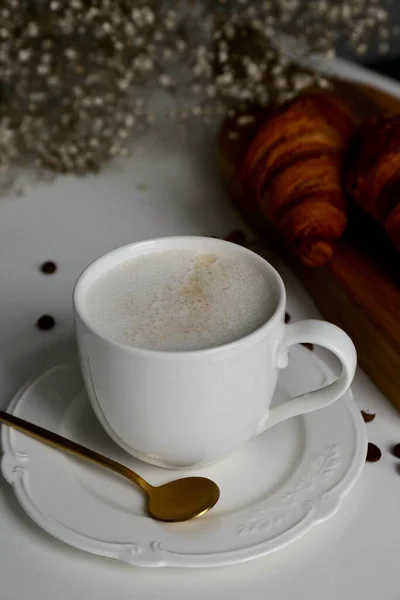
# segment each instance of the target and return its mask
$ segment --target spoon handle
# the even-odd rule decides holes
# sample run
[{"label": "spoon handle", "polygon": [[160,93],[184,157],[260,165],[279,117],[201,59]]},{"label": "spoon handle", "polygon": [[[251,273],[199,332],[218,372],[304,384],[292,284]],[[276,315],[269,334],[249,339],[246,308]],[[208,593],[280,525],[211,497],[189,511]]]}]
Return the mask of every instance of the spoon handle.
[{"label": "spoon handle", "polygon": [[51,431],[0,410],[0,422],[42,442],[52,447],[113,471],[135,483],[140,487],[148,494],[151,490],[152,486],[136,473],[123,465],[105,456]]}]

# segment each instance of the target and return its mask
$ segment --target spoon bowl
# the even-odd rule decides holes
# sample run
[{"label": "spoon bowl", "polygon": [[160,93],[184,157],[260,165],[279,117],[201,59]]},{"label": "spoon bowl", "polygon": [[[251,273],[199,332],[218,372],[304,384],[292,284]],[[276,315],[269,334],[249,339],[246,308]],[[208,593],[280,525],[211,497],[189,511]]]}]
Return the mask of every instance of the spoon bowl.
[{"label": "spoon bowl", "polygon": [[218,501],[220,494],[219,488],[212,480],[202,477],[188,477],[175,480],[158,487],[153,487],[148,492],[148,510],[150,515],[159,520],[170,522],[179,521],[185,521],[204,514],[210,510]]}]

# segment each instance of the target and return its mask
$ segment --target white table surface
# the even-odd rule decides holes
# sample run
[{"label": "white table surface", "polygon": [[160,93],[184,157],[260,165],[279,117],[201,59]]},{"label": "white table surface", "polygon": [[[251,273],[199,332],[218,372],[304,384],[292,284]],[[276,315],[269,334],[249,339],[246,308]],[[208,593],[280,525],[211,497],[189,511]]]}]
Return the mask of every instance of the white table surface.
[{"label": "white table surface", "polygon": [[[112,248],[132,241],[160,235],[187,234],[224,235],[241,223],[221,189],[215,165],[213,140],[183,141],[178,139],[172,125],[162,125],[156,132],[143,141],[146,151],[127,162],[111,166],[101,177],[62,178],[51,184],[31,186],[23,197],[0,198],[0,406],[4,409],[18,387],[45,367],[74,352],[71,298],[73,284],[82,269],[95,257]],[[358,407],[378,413],[375,421],[367,425],[369,438],[381,447],[383,454],[380,462],[366,465],[358,482],[337,514],[289,547],[266,557],[245,564],[218,569],[138,569],[87,554],[64,545],[43,532],[23,513],[6,481],[0,478],[0,600],[24,600],[31,598],[68,600],[187,599],[190,593],[194,599],[248,600],[275,599],[374,600],[400,600],[399,560],[400,550],[400,462],[390,455],[390,445],[400,442],[400,415],[360,370],[352,388]],[[317,311],[298,283],[282,268],[289,294],[288,309],[294,319],[318,315]],[[345,76],[370,81],[400,96],[400,85],[338,61],[336,68]],[[46,312],[58,319],[56,329],[41,333],[34,326],[36,319]],[[54,260],[60,267],[54,276],[43,276],[37,268],[46,259]],[[144,182],[148,189],[139,189]]]}]

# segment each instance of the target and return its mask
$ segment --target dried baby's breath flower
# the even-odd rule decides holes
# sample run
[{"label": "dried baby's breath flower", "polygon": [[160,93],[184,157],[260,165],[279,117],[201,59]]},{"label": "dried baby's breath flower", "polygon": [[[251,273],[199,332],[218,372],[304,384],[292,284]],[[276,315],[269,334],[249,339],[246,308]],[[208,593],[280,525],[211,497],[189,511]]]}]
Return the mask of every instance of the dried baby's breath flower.
[{"label": "dried baby's breath flower", "polygon": [[[156,119],[146,100],[156,87],[175,98],[176,108],[167,110],[186,132],[190,120],[206,125],[240,103],[278,103],[288,99],[309,85],[329,85],[327,80],[309,70],[293,66],[293,61],[316,51],[331,60],[338,38],[345,39],[361,56],[373,42],[382,53],[387,52],[392,37],[400,34],[400,26],[389,22],[385,0],[231,0],[181,2],[177,0],[60,0],[22,2],[3,0],[0,4],[0,179],[6,187],[13,181],[20,166],[31,163],[40,170],[64,173],[83,173],[99,170],[110,158],[128,154],[133,138]],[[239,110],[239,119],[246,119],[246,113]]]}]

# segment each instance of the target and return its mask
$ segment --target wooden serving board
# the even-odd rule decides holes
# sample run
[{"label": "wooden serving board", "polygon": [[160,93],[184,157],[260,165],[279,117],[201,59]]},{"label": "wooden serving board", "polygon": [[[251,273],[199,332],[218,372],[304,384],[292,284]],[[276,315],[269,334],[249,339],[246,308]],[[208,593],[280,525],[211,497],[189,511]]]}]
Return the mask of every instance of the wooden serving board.
[{"label": "wooden serving board", "polygon": [[[233,173],[238,157],[238,151],[247,135],[251,135],[250,130],[242,134],[243,140],[229,141],[227,134],[230,124],[226,122],[219,136],[220,166],[234,202],[239,210],[253,228],[262,235],[267,245],[280,254],[306,287],[325,319],[343,328],[352,338],[356,346],[360,365],[392,403],[400,410],[400,254],[392,248],[383,230],[358,208],[351,206],[348,230],[339,244],[331,262],[322,268],[305,268],[287,249],[276,230],[254,209],[254,203],[244,196],[233,178]],[[335,91],[354,107],[360,118],[383,112],[400,113],[400,100],[364,84],[335,81]]]}]

